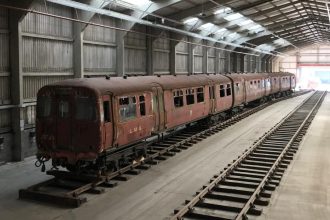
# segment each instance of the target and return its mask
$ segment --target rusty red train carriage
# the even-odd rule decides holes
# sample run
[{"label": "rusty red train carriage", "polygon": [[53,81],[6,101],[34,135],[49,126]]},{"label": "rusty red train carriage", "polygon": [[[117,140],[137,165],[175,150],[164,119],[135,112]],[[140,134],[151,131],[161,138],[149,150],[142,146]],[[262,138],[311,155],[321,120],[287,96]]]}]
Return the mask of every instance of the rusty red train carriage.
[{"label": "rusty red train carriage", "polygon": [[37,116],[37,135],[38,155],[47,158],[53,159],[53,165],[75,164],[80,161],[95,161],[101,153],[114,149],[122,148],[148,138],[154,134],[161,133],[179,126],[202,120],[236,108],[245,104],[272,96],[290,92],[295,86],[295,79],[293,74],[287,73],[248,73],[244,74],[205,75],[151,76],[122,78],[122,77],[67,80],[43,87],[38,93]]}]

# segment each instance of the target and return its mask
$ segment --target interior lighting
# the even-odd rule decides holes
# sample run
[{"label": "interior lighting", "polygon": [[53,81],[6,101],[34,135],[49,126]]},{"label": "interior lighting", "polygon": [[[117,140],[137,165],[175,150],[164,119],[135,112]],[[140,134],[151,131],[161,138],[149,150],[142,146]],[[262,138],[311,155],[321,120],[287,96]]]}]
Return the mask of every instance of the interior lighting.
[{"label": "interior lighting", "polygon": [[217,10],[212,14],[216,14],[214,15],[218,14],[227,13],[231,11],[231,8],[227,7],[224,7],[226,8],[222,8]]},{"label": "interior lighting", "polygon": [[247,29],[251,30],[255,30],[261,28],[262,26],[258,24],[257,24],[251,27]]},{"label": "interior lighting", "polygon": [[151,1],[147,0],[120,0],[123,2],[129,3],[129,4],[137,6],[142,6],[148,3],[152,3]]},{"label": "interior lighting", "polygon": [[247,25],[253,23],[253,21],[249,19],[248,19],[244,21],[237,24],[237,25],[242,26]]},{"label": "interior lighting", "polygon": [[212,23],[208,23],[201,25],[199,28],[199,29],[208,30],[212,29],[215,25]]},{"label": "interior lighting", "polygon": [[223,18],[226,19],[224,20],[230,21],[238,19],[243,17],[244,16],[239,13],[233,13],[235,14],[231,14]]},{"label": "interior lighting", "polygon": [[189,18],[182,22],[185,24],[191,24],[195,22],[197,22],[198,18],[196,17],[193,17]]},{"label": "interior lighting", "polygon": [[218,30],[214,33],[217,34],[227,31],[227,29],[226,28],[222,28]]}]

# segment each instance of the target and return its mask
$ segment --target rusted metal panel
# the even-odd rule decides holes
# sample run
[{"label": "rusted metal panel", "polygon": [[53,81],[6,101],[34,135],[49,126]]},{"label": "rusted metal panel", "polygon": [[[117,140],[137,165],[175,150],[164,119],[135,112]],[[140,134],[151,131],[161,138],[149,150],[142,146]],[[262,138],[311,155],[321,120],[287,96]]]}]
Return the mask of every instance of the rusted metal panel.
[{"label": "rusted metal panel", "polygon": [[[204,88],[204,102],[198,103],[196,103],[196,96],[195,99],[195,104],[191,105],[187,105],[187,101],[185,97],[185,93],[186,89],[182,89],[183,91],[183,99],[184,103],[182,107],[176,107],[174,106],[173,95],[173,91],[171,90],[166,90],[164,93],[164,100],[166,115],[166,128],[171,128],[184,124],[188,122],[194,121],[201,118],[206,117],[209,113],[209,101],[210,99],[206,96],[207,92],[206,93],[207,90],[205,86]],[[188,87],[196,90],[198,88],[196,87]]]},{"label": "rusted metal panel", "polygon": [[44,39],[35,38],[27,37],[23,37],[23,72],[73,72],[73,47],[71,42],[66,42]]},{"label": "rusted metal panel", "polygon": [[[67,20],[41,15],[33,13],[28,13],[25,17],[22,22],[22,31],[28,33],[32,33],[37,34],[54,36],[71,38],[73,35],[73,22]],[[39,11],[71,18],[73,17],[73,11],[71,8],[62,6],[47,2],[47,4],[41,1],[36,1],[31,8]]]},{"label": "rusted metal panel", "polygon": [[[145,138],[151,136],[151,133],[155,131],[155,115],[153,114],[152,103],[152,93],[148,91],[143,92],[138,92],[129,94],[125,94],[121,96],[116,96],[115,99],[114,108],[118,111],[114,111],[114,120],[116,125],[115,128],[115,135],[114,144],[120,146],[135,142]],[[120,116],[119,109],[120,109],[119,100],[122,97],[132,97],[136,97],[136,106],[135,110],[136,114],[135,117],[125,120]],[[139,98],[142,94],[145,98],[145,116],[141,115],[140,108],[140,102]]]}]

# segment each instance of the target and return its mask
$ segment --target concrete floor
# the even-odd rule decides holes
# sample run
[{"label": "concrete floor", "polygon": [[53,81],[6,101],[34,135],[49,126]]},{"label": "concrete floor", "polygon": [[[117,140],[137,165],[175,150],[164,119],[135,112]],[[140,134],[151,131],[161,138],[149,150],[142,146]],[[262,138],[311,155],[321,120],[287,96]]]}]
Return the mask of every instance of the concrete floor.
[{"label": "concrete floor", "polygon": [[281,181],[280,187],[278,187],[272,197],[270,206],[264,209],[262,216],[258,217],[257,220],[263,220],[267,219],[276,220],[288,219],[293,220],[321,220],[330,219],[330,144],[330,94],[328,94],[312,123],[305,137],[302,142],[293,162],[289,167]]},{"label": "concrete floor", "polygon": [[188,149],[133,178],[127,182],[125,182],[101,195],[88,195],[88,202],[78,209],[65,209],[38,203],[18,200],[18,189],[24,188],[48,178],[45,174],[41,173],[39,168],[34,168],[34,159],[28,159],[24,162],[0,166],[0,219],[57,219],[126,219],[167,219],[174,209],[180,206],[185,200],[190,198],[204,184],[213,176],[239,155],[259,137],[298,105],[309,94],[275,104],[249,117],[219,133],[208,138]]}]

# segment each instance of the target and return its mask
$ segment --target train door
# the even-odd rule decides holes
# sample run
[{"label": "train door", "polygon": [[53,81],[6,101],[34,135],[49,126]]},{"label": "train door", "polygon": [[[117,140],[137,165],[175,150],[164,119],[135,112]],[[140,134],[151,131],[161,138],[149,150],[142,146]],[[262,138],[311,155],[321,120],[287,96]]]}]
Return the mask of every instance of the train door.
[{"label": "train door", "polygon": [[72,103],[69,95],[58,95],[56,99],[56,114],[57,112],[56,119],[56,145],[61,149],[73,150],[72,149],[72,118]]},{"label": "train door", "polygon": [[209,85],[209,91],[210,107],[210,112],[213,113],[215,112],[215,86],[213,85]]},{"label": "train door", "polygon": [[153,113],[155,116],[155,127],[157,131],[160,131],[165,129],[165,116],[164,95],[163,91],[161,87],[154,87],[153,90],[153,94],[152,105]]},{"label": "train door", "polygon": [[112,146],[113,142],[113,123],[112,119],[113,119],[112,115],[111,106],[111,96],[109,95],[104,95],[102,99],[103,114],[101,117],[103,118],[102,123],[103,121],[103,143],[105,148]]},{"label": "train door", "polygon": [[244,79],[243,88],[244,86],[243,90],[244,94],[243,95],[243,101],[244,103],[248,103],[248,99],[247,101],[248,95],[248,86],[250,86],[249,81],[245,80]]}]

